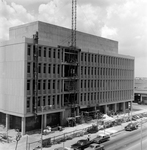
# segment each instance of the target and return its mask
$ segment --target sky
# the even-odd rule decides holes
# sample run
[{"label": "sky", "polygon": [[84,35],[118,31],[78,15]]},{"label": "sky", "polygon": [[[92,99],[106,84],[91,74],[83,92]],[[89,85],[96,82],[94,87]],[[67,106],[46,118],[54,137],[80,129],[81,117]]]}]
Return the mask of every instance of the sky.
[{"label": "sky", "polygon": [[[115,40],[119,42],[119,48],[118,50],[119,54],[128,55],[135,57],[135,77],[147,77],[147,0],[77,0],[77,30],[83,32],[110,39]],[[9,39],[9,28],[15,26],[35,21],[41,21],[57,25],[68,28],[71,28],[71,8],[72,0],[0,0],[0,41],[7,40]]]}]

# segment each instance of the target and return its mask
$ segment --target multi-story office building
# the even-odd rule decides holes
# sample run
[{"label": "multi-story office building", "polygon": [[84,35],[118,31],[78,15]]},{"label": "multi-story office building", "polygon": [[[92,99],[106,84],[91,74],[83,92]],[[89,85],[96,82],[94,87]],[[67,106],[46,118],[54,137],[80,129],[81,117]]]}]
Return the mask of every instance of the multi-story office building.
[{"label": "multi-story office building", "polygon": [[[99,108],[101,112],[106,113],[111,110],[116,111],[125,111],[129,107],[129,102],[132,102],[134,93],[134,58],[132,57],[118,54],[118,42],[88,34],[80,32],[77,32],[77,48],[73,50],[70,46],[71,31],[65,28],[37,21],[32,23],[10,28],[9,35],[9,40],[4,42],[0,46],[0,117],[0,123],[6,124],[6,128],[19,128],[24,135],[26,131],[28,131],[41,128],[41,119],[43,115],[44,126],[48,125],[53,126],[58,124],[63,125],[68,117],[72,117],[79,116],[82,112],[95,110]],[[34,45],[33,35],[38,31],[39,36],[38,45]],[[33,69],[35,68],[36,51],[37,49],[37,70]],[[38,72],[34,78],[34,70]],[[34,89],[38,90],[34,97]],[[37,113],[37,118],[33,116]]]}]

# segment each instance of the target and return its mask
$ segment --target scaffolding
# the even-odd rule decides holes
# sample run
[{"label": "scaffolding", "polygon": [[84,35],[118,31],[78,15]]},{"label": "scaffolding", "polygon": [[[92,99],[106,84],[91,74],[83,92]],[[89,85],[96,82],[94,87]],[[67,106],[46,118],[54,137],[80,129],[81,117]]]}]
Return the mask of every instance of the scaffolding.
[{"label": "scaffolding", "polygon": [[39,40],[38,36],[38,32],[35,32],[37,33],[33,35],[33,45],[34,43],[33,50],[33,112],[35,117],[35,121],[37,118],[37,112],[38,98],[38,38]]}]

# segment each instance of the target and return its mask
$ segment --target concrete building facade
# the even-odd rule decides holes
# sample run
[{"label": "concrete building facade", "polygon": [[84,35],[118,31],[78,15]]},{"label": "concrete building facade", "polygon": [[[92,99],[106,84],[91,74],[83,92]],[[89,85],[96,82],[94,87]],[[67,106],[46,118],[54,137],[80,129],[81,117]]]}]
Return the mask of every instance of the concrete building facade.
[{"label": "concrete building facade", "polygon": [[[19,128],[23,134],[28,131],[41,128],[41,122],[42,116],[44,126],[64,125],[67,121],[66,119],[72,116],[76,117],[82,114],[82,112],[99,109],[101,112],[106,113],[109,111],[125,111],[133,100],[134,90],[134,58],[132,57],[118,54],[118,42],[77,31],[77,49],[73,51],[69,48],[70,44],[71,31],[65,28],[37,21],[32,23],[27,24],[11,28],[9,32],[10,37],[8,41],[3,42],[0,46],[0,119],[1,117],[0,123],[5,124],[7,128]],[[33,35],[37,32],[39,33],[38,52],[38,83],[37,118],[34,117],[34,105],[35,101],[33,97],[34,81],[33,71],[34,67],[34,48]]]}]

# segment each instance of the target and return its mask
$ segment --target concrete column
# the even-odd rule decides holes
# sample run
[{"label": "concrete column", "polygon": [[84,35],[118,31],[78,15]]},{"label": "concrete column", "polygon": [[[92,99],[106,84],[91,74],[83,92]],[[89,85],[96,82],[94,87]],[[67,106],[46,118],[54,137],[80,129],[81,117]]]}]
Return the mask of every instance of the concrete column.
[{"label": "concrete column", "polygon": [[77,109],[76,115],[79,116],[79,106]]},{"label": "concrete column", "polygon": [[125,102],[122,103],[123,107],[123,112],[124,114],[126,109],[125,106]]},{"label": "concrete column", "polygon": [[33,110],[33,103],[32,105],[33,101],[32,98],[33,100],[32,96],[30,99],[30,111],[32,114]]},{"label": "concrete column", "polygon": [[60,113],[60,121],[61,125],[64,125],[64,113],[66,112],[63,111],[61,112]]},{"label": "concrete column", "polygon": [[44,129],[47,125],[47,114],[44,114]]},{"label": "concrete column", "polygon": [[104,113],[107,114],[107,105],[105,105],[104,108]]},{"label": "concrete column", "polygon": [[140,95],[140,100],[142,103],[142,95]]},{"label": "concrete column", "polygon": [[117,104],[118,103],[114,104],[114,110],[116,113],[117,109]]},{"label": "concrete column", "polygon": [[25,131],[26,119],[27,118],[23,117],[21,119],[21,132],[23,136],[25,133]]},{"label": "concrete column", "polygon": [[6,129],[8,132],[9,128],[9,116],[10,115],[6,114]]},{"label": "concrete column", "polygon": [[55,109],[57,109],[57,95],[55,95]]}]

